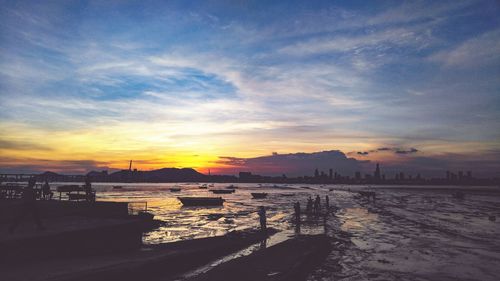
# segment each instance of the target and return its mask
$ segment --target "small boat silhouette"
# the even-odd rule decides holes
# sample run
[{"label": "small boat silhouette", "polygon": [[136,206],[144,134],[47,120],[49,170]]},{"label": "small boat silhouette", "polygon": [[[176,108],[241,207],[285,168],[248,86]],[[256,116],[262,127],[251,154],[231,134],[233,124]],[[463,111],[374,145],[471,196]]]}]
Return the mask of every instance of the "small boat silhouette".
[{"label": "small boat silhouette", "polygon": [[252,197],[255,199],[259,199],[266,198],[268,194],[269,193],[251,193]]},{"label": "small boat silhouette", "polygon": [[220,197],[178,197],[178,200],[185,206],[218,206],[222,205],[225,200]]},{"label": "small boat silhouette", "polygon": [[233,193],[236,191],[233,189],[214,189],[209,191],[213,192],[211,193],[218,194],[228,194]]}]

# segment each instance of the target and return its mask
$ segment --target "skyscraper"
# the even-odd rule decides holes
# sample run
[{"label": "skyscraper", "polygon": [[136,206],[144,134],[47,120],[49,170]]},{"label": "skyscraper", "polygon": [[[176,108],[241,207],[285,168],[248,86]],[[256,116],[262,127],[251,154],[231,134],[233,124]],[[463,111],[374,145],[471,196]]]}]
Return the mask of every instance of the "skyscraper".
[{"label": "skyscraper", "polygon": [[379,163],[377,163],[376,166],[375,173],[374,171],[374,176],[375,180],[380,180],[380,170]]}]

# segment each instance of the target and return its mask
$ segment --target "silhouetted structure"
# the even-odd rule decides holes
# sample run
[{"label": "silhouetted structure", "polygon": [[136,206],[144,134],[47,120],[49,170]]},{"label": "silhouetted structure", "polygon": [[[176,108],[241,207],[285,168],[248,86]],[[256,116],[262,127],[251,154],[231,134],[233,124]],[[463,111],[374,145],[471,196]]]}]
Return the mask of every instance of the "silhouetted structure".
[{"label": "silhouetted structure", "polygon": [[375,181],[380,181],[381,177],[379,163],[378,164],[377,162],[376,167],[374,174],[374,177]]},{"label": "silhouetted structure", "polygon": [[27,186],[23,189],[21,210],[18,217],[14,220],[9,228],[9,232],[13,233],[19,224],[27,215],[31,215],[36,225],[38,230],[42,230],[45,229],[41,221],[39,212],[37,208],[36,197],[35,193],[34,188],[36,181],[33,176],[29,181]]}]

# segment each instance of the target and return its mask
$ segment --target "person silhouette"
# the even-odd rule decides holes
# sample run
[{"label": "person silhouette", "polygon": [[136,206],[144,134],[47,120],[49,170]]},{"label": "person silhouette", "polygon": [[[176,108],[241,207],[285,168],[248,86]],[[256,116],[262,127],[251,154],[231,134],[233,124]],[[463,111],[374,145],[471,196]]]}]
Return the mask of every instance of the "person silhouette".
[{"label": "person silhouette", "polygon": [[90,180],[89,176],[86,176],[85,180],[84,189],[86,196],[86,200],[89,202],[91,202],[95,200],[95,195],[92,189],[91,181]]},{"label": "person silhouette", "polygon": [[266,211],[264,206],[260,206],[258,211],[260,222],[260,226],[262,231],[267,231],[267,226]]},{"label": "person silhouette", "polygon": [[49,186],[48,180],[45,180],[45,182],[43,186],[42,187],[42,194],[44,199],[52,199],[53,193],[50,189],[50,184]]},{"label": "person silhouette", "polygon": [[37,226],[37,230],[43,230],[46,228],[42,224],[37,207],[36,202],[36,197],[35,190],[33,189],[36,183],[36,179],[33,177],[31,177],[28,182],[28,186],[24,188],[22,195],[22,201],[20,213],[18,217],[14,220],[9,229],[9,233],[13,233],[19,224],[26,215],[31,214]]},{"label": "person silhouette", "polygon": [[317,213],[320,211],[320,197],[321,196],[317,195],[314,202],[314,212]]},{"label": "person silhouette", "polygon": [[311,197],[310,195],[307,201],[306,210],[307,215],[310,215],[312,211],[313,205],[313,201]]},{"label": "person silhouette", "polygon": [[301,212],[300,208],[300,204],[301,203],[298,202],[294,203],[295,219],[296,224],[300,224],[301,222],[301,217],[300,212]]}]

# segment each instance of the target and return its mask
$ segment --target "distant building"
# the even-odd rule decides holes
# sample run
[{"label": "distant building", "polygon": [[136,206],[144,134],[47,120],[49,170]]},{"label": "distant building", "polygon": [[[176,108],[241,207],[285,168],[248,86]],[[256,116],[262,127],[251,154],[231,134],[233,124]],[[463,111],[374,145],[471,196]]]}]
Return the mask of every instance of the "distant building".
[{"label": "distant building", "polygon": [[376,180],[380,180],[381,178],[379,163],[378,164],[377,162],[376,167],[374,174],[374,179]]}]

